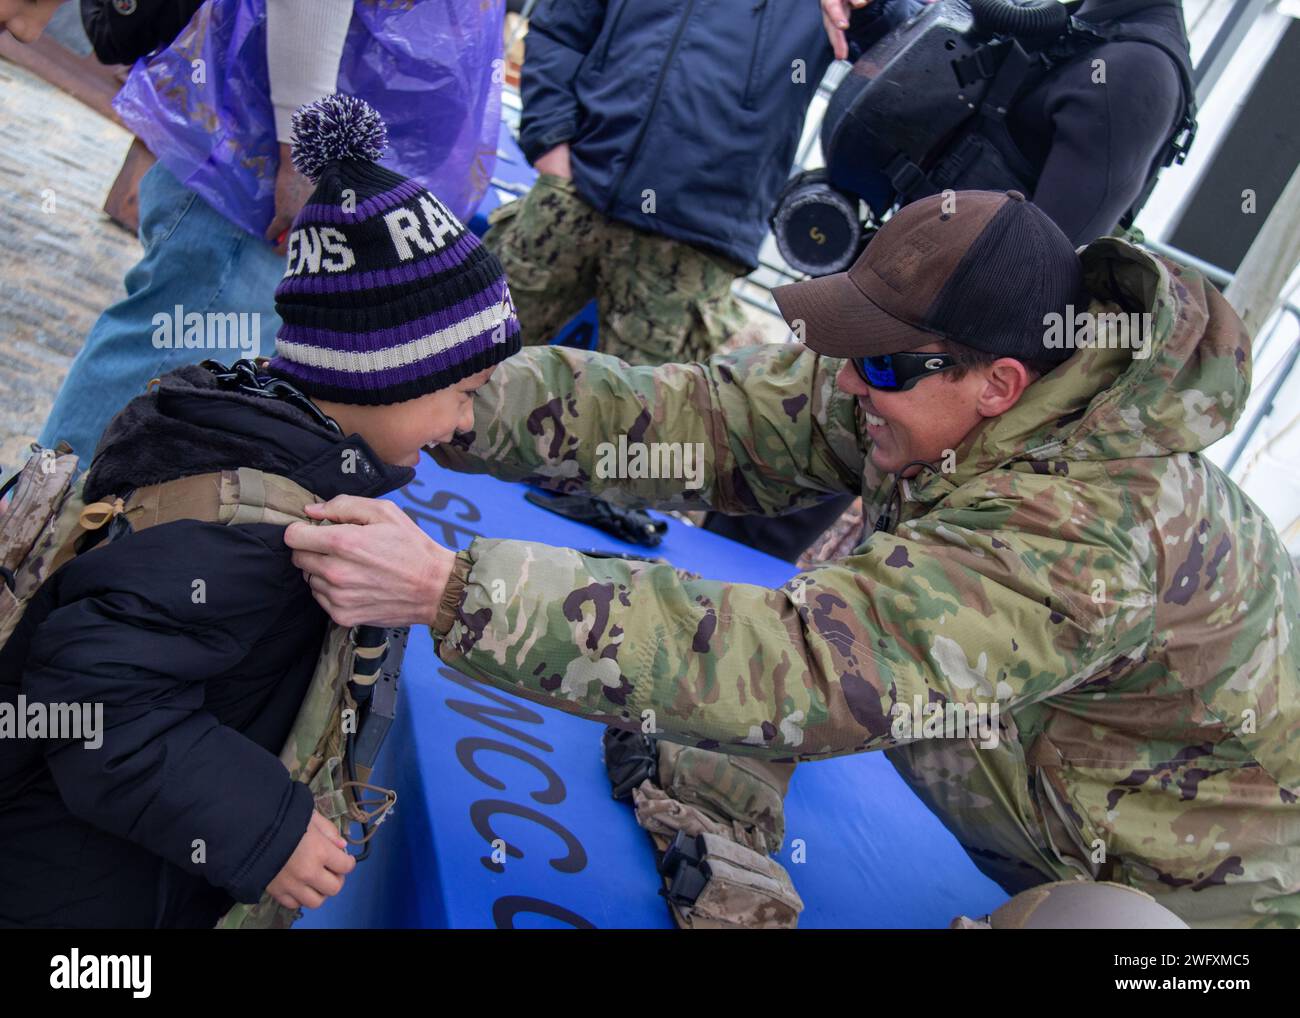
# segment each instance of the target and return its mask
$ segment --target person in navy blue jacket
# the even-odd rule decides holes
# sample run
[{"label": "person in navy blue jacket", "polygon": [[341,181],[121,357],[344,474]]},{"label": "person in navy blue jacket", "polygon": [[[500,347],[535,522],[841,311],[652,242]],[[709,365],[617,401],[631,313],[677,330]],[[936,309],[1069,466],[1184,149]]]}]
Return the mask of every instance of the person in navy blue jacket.
[{"label": "person in navy blue jacket", "polygon": [[[599,348],[635,363],[702,360],[744,325],[730,283],[755,268],[768,217],[791,170],[807,108],[834,55],[814,0],[542,0],[530,21],[521,80],[523,103],[520,145],[541,176],[529,195],[496,211],[486,241],[504,263],[527,343],[547,343],[593,296],[599,303]],[[868,8],[855,14],[851,37],[902,22],[907,12]]]}]

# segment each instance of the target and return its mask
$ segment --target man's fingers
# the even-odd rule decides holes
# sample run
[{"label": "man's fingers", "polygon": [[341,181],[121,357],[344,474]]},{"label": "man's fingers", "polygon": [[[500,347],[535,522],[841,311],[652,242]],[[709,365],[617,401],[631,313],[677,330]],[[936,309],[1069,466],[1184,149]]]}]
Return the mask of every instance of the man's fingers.
[{"label": "man's fingers", "polygon": [[846,37],[843,30],[848,24],[847,12],[845,8],[844,0],[821,0],[821,7],[824,26],[836,59],[846,59],[848,50]]},{"label": "man's fingers", "polygon": [[323,576],[313,574],[307,582],[311,590],[321,604],[333,616],[347,611],[349,620],[346,624],[357,624],[351,616],[352,610],[358,608],[358,594],[338,579],[332,580]]},{"label": "man's fingers", "polygon": [[332,583],[320,577],[313,576],[308,582],[311,591],[320,606],[336,624],[349,627],[357,625],[387,625],[385,614],[367,596],[347,587]]},{"label": "man's fingers", "polygon": [[847,37],[844,30],[848,28],[850,18],[849,3],[856,10],[867,6],[872,0],[822,0],[821,5],[824,25],[836,59],[848,59],[849,54]]},{"label": "man's fingers", "polygon": [[[303,571],[305,579],[310,580],[311,575],[321,575],[326,564],[332,560],[328,553],[301,549],[293,551],[292,560],[294,566]],[[285,543],[290,543],[287,538]]]},{"label": "man's fingers", "polygon": [[314,594],[327,597],[329,593],[330,585],[319,573],[309,572],[307,581],[309,586]]},{"label": "man's fingers", "polygon": [[299,553],[330,553],[334,548],[335,535],[326,528],[317,527],[301,521],[296,521],[287,527],[284,533],[285,543],[295,551],[295,564]]},{"label": "man's fingers", "polygon": [[313,587],[312,592],[318,603],[334,623],[343,626],[349,626],[353,624],[351,616],[331,600],[326,590]]},{"label": "man's fingers", "polygon": [[308,507],[308,512],[313,518],[326,519],[336,523],[365,524],[379,522],[388,518],[386,507],[392,504],[378,500],[348,495],[339,495],[318,507]]}]

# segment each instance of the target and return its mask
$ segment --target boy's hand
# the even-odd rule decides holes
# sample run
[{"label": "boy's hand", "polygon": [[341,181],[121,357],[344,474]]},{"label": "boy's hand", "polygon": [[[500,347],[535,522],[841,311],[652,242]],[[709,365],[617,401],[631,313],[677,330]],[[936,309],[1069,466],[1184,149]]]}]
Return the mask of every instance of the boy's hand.
[{"label": "boy's hand", "polygon": [[332,823],[314,810],[309,825],[293,854],[266,889],[273,899],[288,909],[319,907],[327,897],[335,895],[342,889],[345,876],[355,868],[356,859],[346,851],[346,843]]}]

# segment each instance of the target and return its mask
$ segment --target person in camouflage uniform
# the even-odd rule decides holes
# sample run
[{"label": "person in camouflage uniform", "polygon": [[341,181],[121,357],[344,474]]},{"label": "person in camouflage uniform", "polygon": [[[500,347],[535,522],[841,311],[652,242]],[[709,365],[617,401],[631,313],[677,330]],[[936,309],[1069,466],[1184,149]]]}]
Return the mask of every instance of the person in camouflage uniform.
[{"label": "person in camouflage uniform", "polygon": [[[880,749],[984,871],[1012,894],[1059,879],[1110,880],[1147,892],[1191,926],[1300,926],[1300,655],[1292,631],[1300,611],[1295,571],[1269,521],[1201,451],[1229,432],[1243,409],[1250,385],[1250,340],[1236,314],[1200,274],[1115,238],[1102,238],[1078,256],[1092,314],[1150,315],[1141,350],[1089,340],[925,468],[895,462],[896,428],[880,424],[887,395],[865,384],[845,361],[797,344],[751,347],[695,363],[633,368],[607,356],[555,347],[527,349],[498,368],[475,402],[479,427],[434,454],[442,465],[566,491],[587,490],[624,505],[774,514],[844,491],[860,491],[875,527],[846,557],[801,572],[777,589],[687,577],[669,566],[594,557],[538,543],[480,538],[452,557],[394,508],[340,499],[321,513],[366,527],[292,528],[286,537],[332,615],[345,625],[384,611],[378,622],[431,621],[441,658],[460,671],[536,702],[630,728],[649,710],[664,739],[772,760],[803,760]],[[875,258],[878,298],[934,293],[988,199],[979,192],[918,201],[885,225],[853,270]],[[957,326],[989,331],[1035,299],[1027,277],[1070,246],[1044,226],[986,248],[957,287]],[[709,452],[702,489],[662,479],[600,479],[594,466],[600,444],[623,432],[639,442],[702,442]],[[941,737],[901,723],[912,704],[997,708],[994,738]],[[896,417],[907,400],[928,401],[936,428],[963,388],[955,373],[888,395]],[[839,317],[868,350],[890,341],[888,319],[843,309]],[[793,318],[812,346],[826,345],[812,322]],[[990,379],[1015,367],[1006,357],[984,369]],[[1034,210],[1013,192],[1003,204]],[[911,244],[894,242],[923,220]]]}]

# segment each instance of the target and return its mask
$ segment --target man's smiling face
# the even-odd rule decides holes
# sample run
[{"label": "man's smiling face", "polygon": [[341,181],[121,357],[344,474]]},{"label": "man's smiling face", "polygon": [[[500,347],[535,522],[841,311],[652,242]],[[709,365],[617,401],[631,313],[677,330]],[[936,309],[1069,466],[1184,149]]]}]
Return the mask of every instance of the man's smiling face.
[{"label": "man's smiling face", "polygon": [[[901,392],[890,392],[870,387],[847,360],[836,376],[837,388],[857,398],[866,415],[871,460],[876,467],[887,473],[896,473],[911,461],[938,463],[949,449],[956,450],[968,435],[986,419],[1001,414],[1015,404],[1032,378],[1019,361],[1004,357],[987,366],[974,367],[958,378],[959,372],[939,371]],[[945,352],[948,348],[939,342],[917,348],[916,353]],[[902,476],[914,476],[921,469],[918,465],[904,472]]]}]

